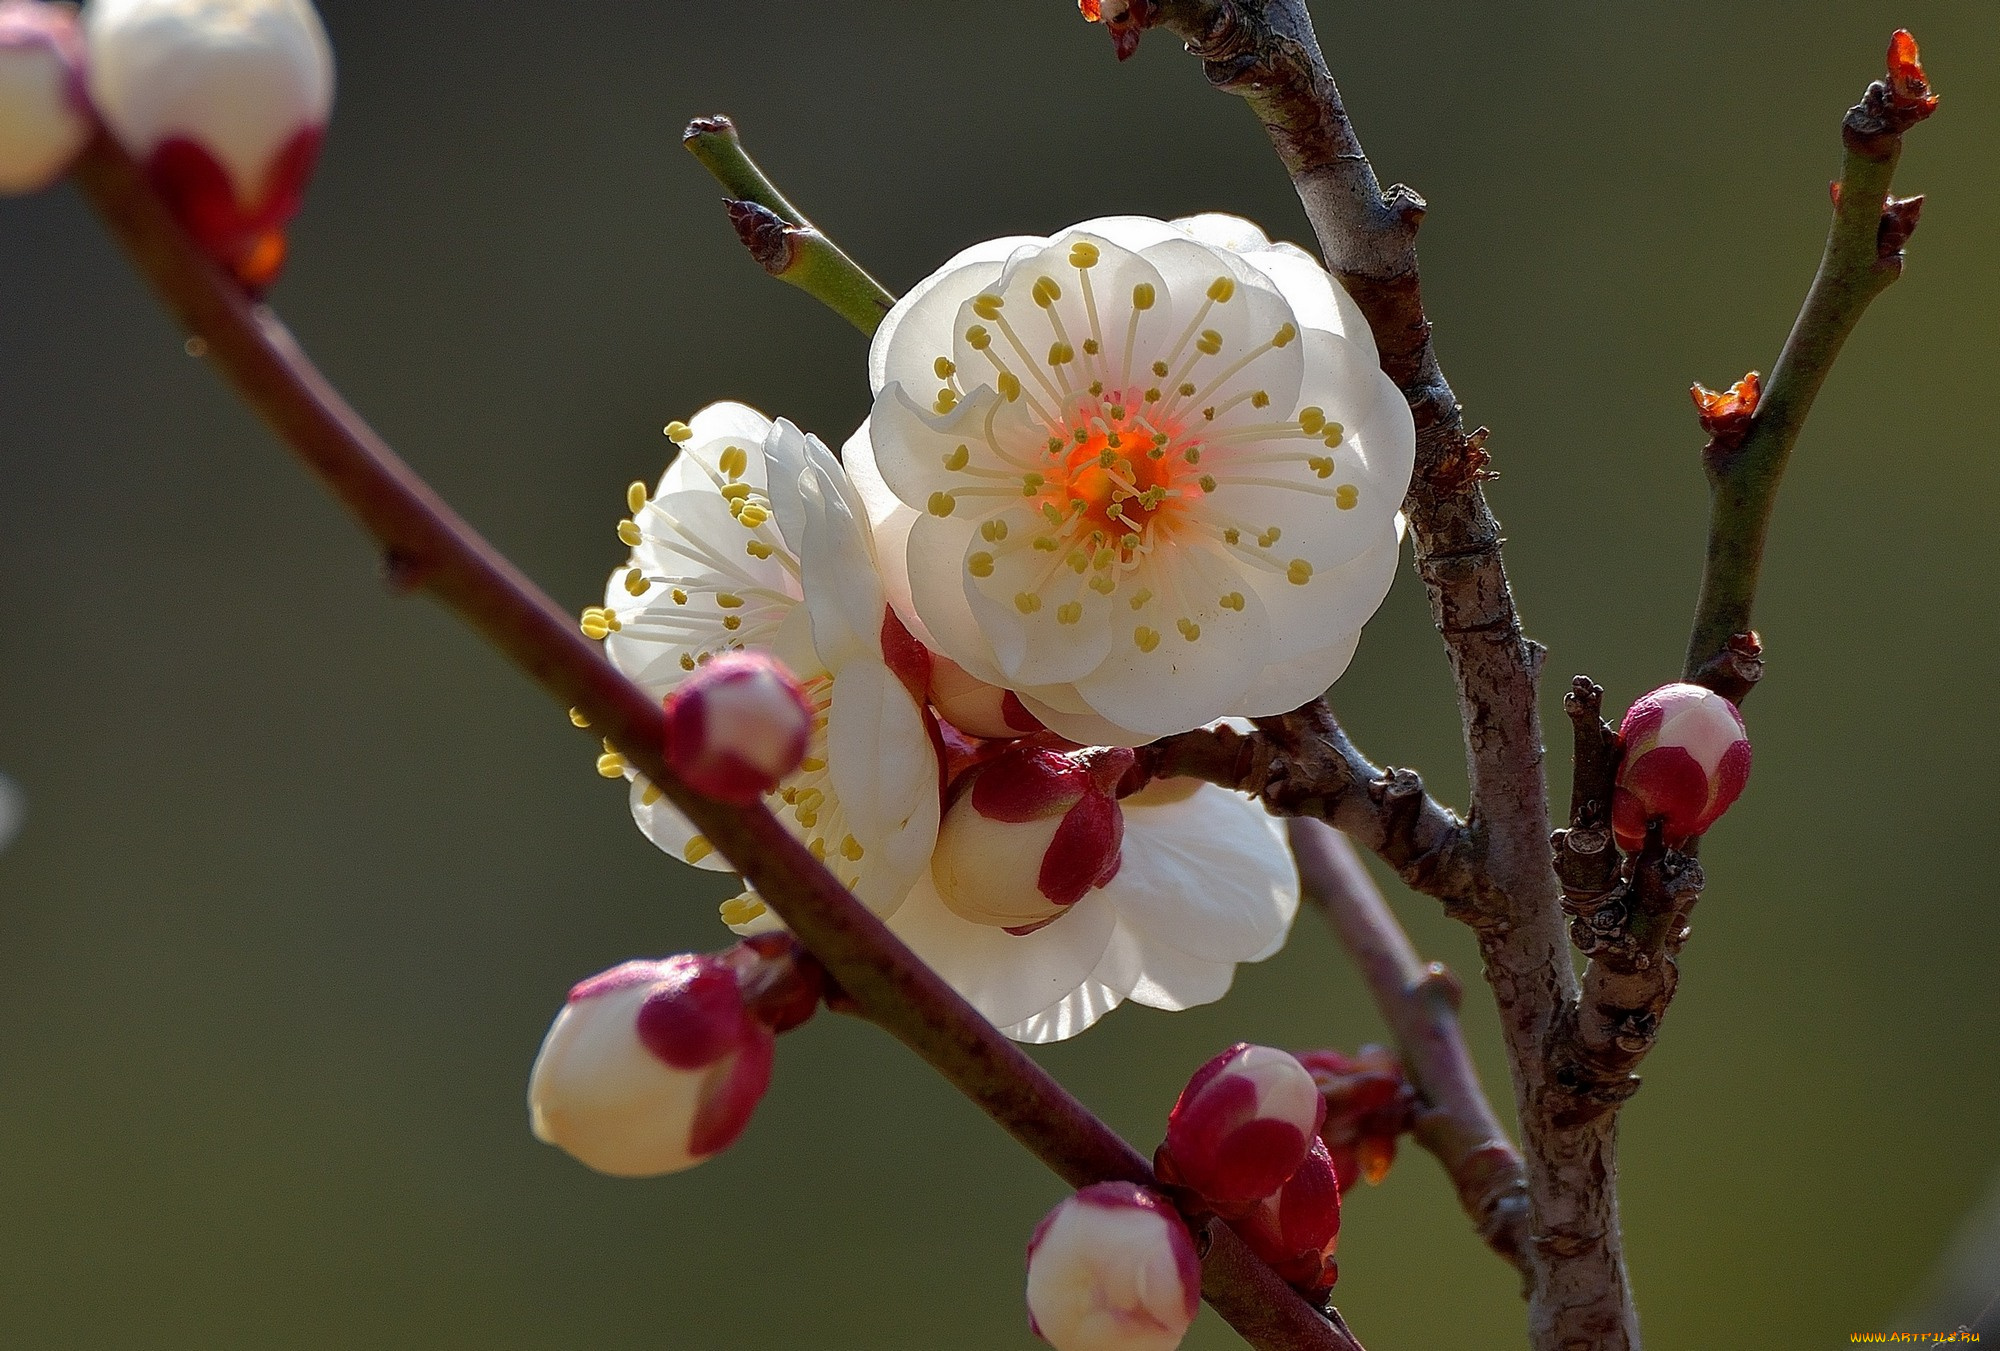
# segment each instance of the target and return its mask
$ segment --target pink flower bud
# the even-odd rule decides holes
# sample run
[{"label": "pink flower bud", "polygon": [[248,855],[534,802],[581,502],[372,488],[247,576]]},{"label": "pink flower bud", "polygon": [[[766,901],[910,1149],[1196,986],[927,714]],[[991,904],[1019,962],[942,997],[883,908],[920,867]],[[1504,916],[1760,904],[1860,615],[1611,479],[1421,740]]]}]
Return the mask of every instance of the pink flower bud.
[{"label": "pink flower bud", "polygon": [[939,715],[963,733],[980,738],[1018,738],[1044,729],[1040,720],[1027,710],[1015,693],[979,680],[948,659],[933,654],[928,699]]},{"label": "pink flower bud", "polygon": [[1234,1226],[1247,1245],[1287,1282],[1311,1295],[1322,1295],[1334,1285],[1338,1273],[1333,1258],[1341,1221],[1341,1184],[1332,1156],[1323,1142],[1315,1138],[1305,1159],[1277,1191],[1263,1200]]},{"label": "pink flower bud", "polygon": [[37,0],[0,0],[0,195],[28,194],[49,186],[65,172],[90,135],[92,119],[82,83],[84,46],[73,10]]},{"label": "pink flower bud", "polygon": [[1038,741],[1015,745],[969,770],[970,791],[962,791],[945,815],[932,861],[932,876],[947,907],[969,921],[1023,934],[1048,924],[1092,890],[1115,878],[1122,861],[1123,813],[1111,793],[1135,761],[1132,751],[1120,748],[1068,749]]},{"label": "pink flower bud", "polygon": [[1032,1331],[1058,1351],[1170,1351],[1181,1343],[1199,1308],[1200,1269],[1193,1241],[1181,1217],[1159,1196],[1127,1182],[1093,1184],[1061,1202],[1041,1221],[1029,1243],[1027,1257],[1027,1300]]},{"label": "pink flower bud", "polygon": [[1297,1057],[1311,1074],[1326,1104],[1326,1115],[1319,1131],[1333,1161],[1342,1193],[1362,1179],[1375,1186],[1385,1178],[1394,1162],[1400,1135],[1412,1129],[1417,1098],[1398,1057],[1386,1047],[1367,1046],[1351,1057],[1334,1050],[1301,1051]]},{"label": "pink flower bud", "polygon": [[286,256],[283,228],[298,210],[332,110],[333,62],[325,32],[309,0],[92,0],[86,11],[91,95],[106,124],[145,169],[154,186],[199,245],[250,291],[260,291],[274,282]]},{"label": "pink flower bud", "polygon": [[746,1011],[736,969],[721,957],[686,954],[659,961],[631,961],[576,985],[545,1038],[531,1074],[529,1101],[532,1128],[538,1139],[558,1146],[594,1170],[616,1176],[650,1176],[683,1170],[726,1148],[741,1134],[770,1080],[774,1039],[771,1030]]},{"label": "pink flower bud", "polygon": [[1190,1080],[1170,1114],[1166,1141],[1160,1148],[1157,1162],[1163,1179],[1187,1187],[1227,1214],[1275,1193],[1307,1157],[1325,1113],[1325,1104],[1311,1074],[1289,1052],[1240,1042],[1203,1065]]},{"label": "pink flower bud", "polygon": [[1629,851],[1642,848],[1650,821],[1661,820],[1666,843],[1674,847],[1706,832],[1743,791],[1751,767],[1751,748],[1740,713],[1732,702],[1700,685],[1677,683],[1661,687],[1635,702],[1627,712],[1620,731],[1624,746],[1613,803],[1613,825],[1618,844]]},{"label": "pink flower bud", "polygon": [[745,805],[774,790],[782,778],[796,770],[807,753],[815,713],[792,676],[775,658],[756,650],[725,653],[702,665],[667,696],[664,704],[667,723],[666,753],[671,765],[692,788],[720,801]]}]

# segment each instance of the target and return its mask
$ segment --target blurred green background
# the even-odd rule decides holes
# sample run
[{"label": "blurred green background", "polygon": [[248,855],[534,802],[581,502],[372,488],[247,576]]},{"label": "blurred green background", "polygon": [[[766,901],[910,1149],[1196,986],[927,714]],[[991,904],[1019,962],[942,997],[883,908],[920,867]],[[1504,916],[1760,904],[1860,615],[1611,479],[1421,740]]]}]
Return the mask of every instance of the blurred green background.
[{"label": "blurred green background", "polygon": [[[27,791],[27,828],[0,863],[0,1346],[31,1348],[1025,1348],[1020,1249],[1060,1185],[924,1067],[872,1029],[825,1015],[782,1045],[776,1085],[738,1149],[692,1174],[644,1183],[603,1180],[529,1138],[522,1095],[536,1043],[570,982],[629,956],[720,945],[716,886],[654,853],[562,714],[436,607],[383,592],[371,547],[202,368],[69,190],[0,205],[0,763]],[[2000,919],[1992,902],[1992,576],[2000,470],[1985,419],[1996,354],[2000,12],[1989,0],[1324,4],[1319,26],[1377,167],[1428,196],[1424,273],[1444,363],[1505,474],[1491,489],[1530,629],[1550,646],[1550,715],[1569,674],[1590,671],[1619,705],[1676,673],[1698,570],[1705,502],[1687,386],[1769,369],[1819,253],[1839,123],[1900,23],[1919,35],[1945,111],[1911,138],[1898,187],[1931,195],[1906,279],[1877,303],[1824,394],[1786,489],[1759,616],[1774,674],[1749,708],[1758,766],[1750,792],[1703,850],[1711,879],[1666,1037],[1625,1120],[1623,1206],[1650,1345],[1826,1348],[1888,1323],[2000,1163]],[[1124,68],[1066,0],[975,6],[326,2],[342,80],[330,145],[275,301],[336,382],[424,474],[567,605],[590,603],[615,562],[623,485],[660,469],[665,420],[732,396],[841,439],[867,410],[861,340],[743,259],[678,131],[688,116],[726,109],[794,198],[895,288],[974,240],[1115,212],[1241,211],[1294,238],[1304,221],[1253,119],[1159,34]],[[1380,1029],[1346,962],[1307,916],[1285,954],[1241,973],[1229,1001],[1179,1016],[1131,1008],[1040,1059],[1144,1148],[1189,1069],[1231,1039],[1352,1047]],[[1523,1308],[1428,1157],[1409,1151],[1385,1185],[1350,1200],[1337,1300],[1371,1350],[1520,1345]],[[1403,577],[1336,698],[1361,743],[1462,802],[1461,754],[1443,661],[1416,579]],[[1498,1097],[1505,1073],[1469,937],[1419,897],[1397,896],[1420,945],[1467,976],[1471,1031]],[[1237,1344],[1207,1313],[1189,1347]]]}]

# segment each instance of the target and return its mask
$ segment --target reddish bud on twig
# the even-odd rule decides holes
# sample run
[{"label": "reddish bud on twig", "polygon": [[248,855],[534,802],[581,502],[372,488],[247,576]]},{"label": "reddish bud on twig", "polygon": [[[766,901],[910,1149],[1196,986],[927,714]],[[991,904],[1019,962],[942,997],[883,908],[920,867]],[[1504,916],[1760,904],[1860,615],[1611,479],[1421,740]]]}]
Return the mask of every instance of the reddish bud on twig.
[{"label": "reddish bud on twig", "polygon": [[1890,197],[1885,204],[1878,232],[1877,248],[1879,257],[1885,261],[1896,258],[1902,251],[1917,227],[1925,199],[1921,194],[1907,198]]},{"label": "reddish bud on twig", "polygon": [[1274,1048],[1238,1043],[1207,1062],[1193,1075],[1170,1114],[1167,1136],[1155,1159],[1162,1178],[1188,1188],[1225,1213],[1238,1214],[1243,1206],[1273,1195],[1308,1157],[1327,1109],[1312,1076],[1294,1056]]},{"label": "reddish bud on twig", "polygon": [[768,273],[777,277],[789,270],[796,258],[795,228],[771,210],[753,201],[725,199],[724,204],[731,223],[753,260]]},{"label": "reddish bud on twig", "polygon": [[1753,371],[1726,391],[1713,391],[1696,381],[1689,391],[1697,409],[1701,426],[1710,436],[1709,450],[1731,451],[1740,448],[1749,433],[1762,393],[1760,373]]},{"label": "reddish bud on twig", "polygon": [[1751,748],[1739,710],[1724,697],[1700,685],[1677,683],[1659,688],[1632,704],[1619,731],[1625,746],[1614,795],[1613,826],[1620,847],[1636,852],[1645,845],[1649,829],[1658,822],[1668,847],[1681,847],[1688,839],[1703,834],[1741,794],[1751,768]]},{"label": "reddish bud on twig", "polygon": [[669,762],[691,787],[716,800],[739,804],[754,802],[798,767],[806,752],[815,713],[792,676],[779,661],[760,652],[728,652],[707,662],[668,695],[664,703],[667,732],[665,750]]},{"label": "reddish bud on twig", "polygon": [[1918,45],[1909,31],[1899,28],[1892,37],[1887,52],[1888,71],[1887,84],[1890,109],[1906,117],[1905,127],[1930,116],[1936,110],[1939,100],[1931,91],[1922,65]]},{"label": "reddish bud on twig", "polygon": [[1121,61],[1128,59],[1137,49],[1141,34],[1153,19],[1152,0],[1078,0],[1079,10],[1086,21],[1104,24],[1113,42],[1117,58]]},{"label": "reddish bud on twig", "polygon": [[1344,1189],[1334,1160],[1323,1141],[1315,1138],[1305,1160],[1285,1183],[1234,1226],[1247,1245],[1281,1277],[1308,1297],[1322,1302],[1337,1280],[1337,1267],[1333,1259],[1341,1223],[1341,1196]]},{"label": "reddish bud on twig", "polygon": [[1386,1047],[1368,1046],[1351,1056],[1330,1049],[1299,1053],[1298,1059],[1309,1070],[1328,1108],[1320,1132],[1335,1165],[1343,1193],[1363,1178],[1373,1186],[1384,1180],[1394,1161],[1399,1136],[1411,1130],[1418,1098],[1399,1059]]}]

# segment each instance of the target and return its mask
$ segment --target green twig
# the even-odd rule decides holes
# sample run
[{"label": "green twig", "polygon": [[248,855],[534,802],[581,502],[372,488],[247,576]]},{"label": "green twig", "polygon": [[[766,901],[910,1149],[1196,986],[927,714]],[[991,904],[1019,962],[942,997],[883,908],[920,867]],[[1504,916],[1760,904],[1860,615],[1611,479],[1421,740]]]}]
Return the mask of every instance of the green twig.
[{"label": "green twig", "polygon": [[865,334],[872,334],[896,299],[791,204],[743,149],[736,127],[729,118],[719,115],[695,119],[684,131],[684,145],[730,193],[726,206],[740,237],[755,261],[773,276],[795,286],[818,299]]}]

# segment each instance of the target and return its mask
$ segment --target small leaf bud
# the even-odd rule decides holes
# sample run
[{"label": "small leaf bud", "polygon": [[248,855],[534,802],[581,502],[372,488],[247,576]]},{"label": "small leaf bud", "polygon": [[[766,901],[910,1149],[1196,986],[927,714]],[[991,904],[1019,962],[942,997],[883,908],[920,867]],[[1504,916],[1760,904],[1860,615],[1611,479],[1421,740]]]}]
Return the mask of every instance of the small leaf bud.
[{"label": "small leaf bud", "polygon": [[774,790],[782,778],[796,770],[807,753],[814,713],[798,685],[782,664],[762,651],[727,652],[703,664],[665,698],[666,755],[673,768],[693,789],[721,801],[745,805]]},{"label": "small leaf bud", "polygon": [[1171,1351],[1180,1345],[1199,1308],[1200,1270],[1194,1243],[1183,1220],[1162,1197],[1129,1183],[1111,1182],[1088,1186],[1060,1203],[1039,1223],[1027,1248],[1027,1294],[1031,1331],[1058,1351]]},{"label": "small leaf bud", "polygon": [[1155,1160],[1163,1179],[1192,1190],[1224,1213],[1233,1213],[1276,1192],[1307,1157],[1325,1114],[1325,1104],[1312,1076],[1296,1057],[1275,1048],[1238,1043],[1203,1065],[1190,1080],[1170,1114],[1167,1136]]},{"label": "small leaf bud", "polygon": [[1751,747],[1736,705],[1703,686],[1678,683],[1661,687],[1635,702],[1626,713],[1620,732],[1624,745],[1613,801],[1613,829],[1620,846],[1630,851],[1643,847],[1650,822],[1660,820],[1667,845],[1676,847],[1708,830],[1742,792],[1750,772]]},{"label": "small leaf bud", "polygon": [[65,172],[90,136],[93,120],[83,88],[84,45],[73,10],[38,0],[0,0],[0,196],[33,193],[50,185]]}]

